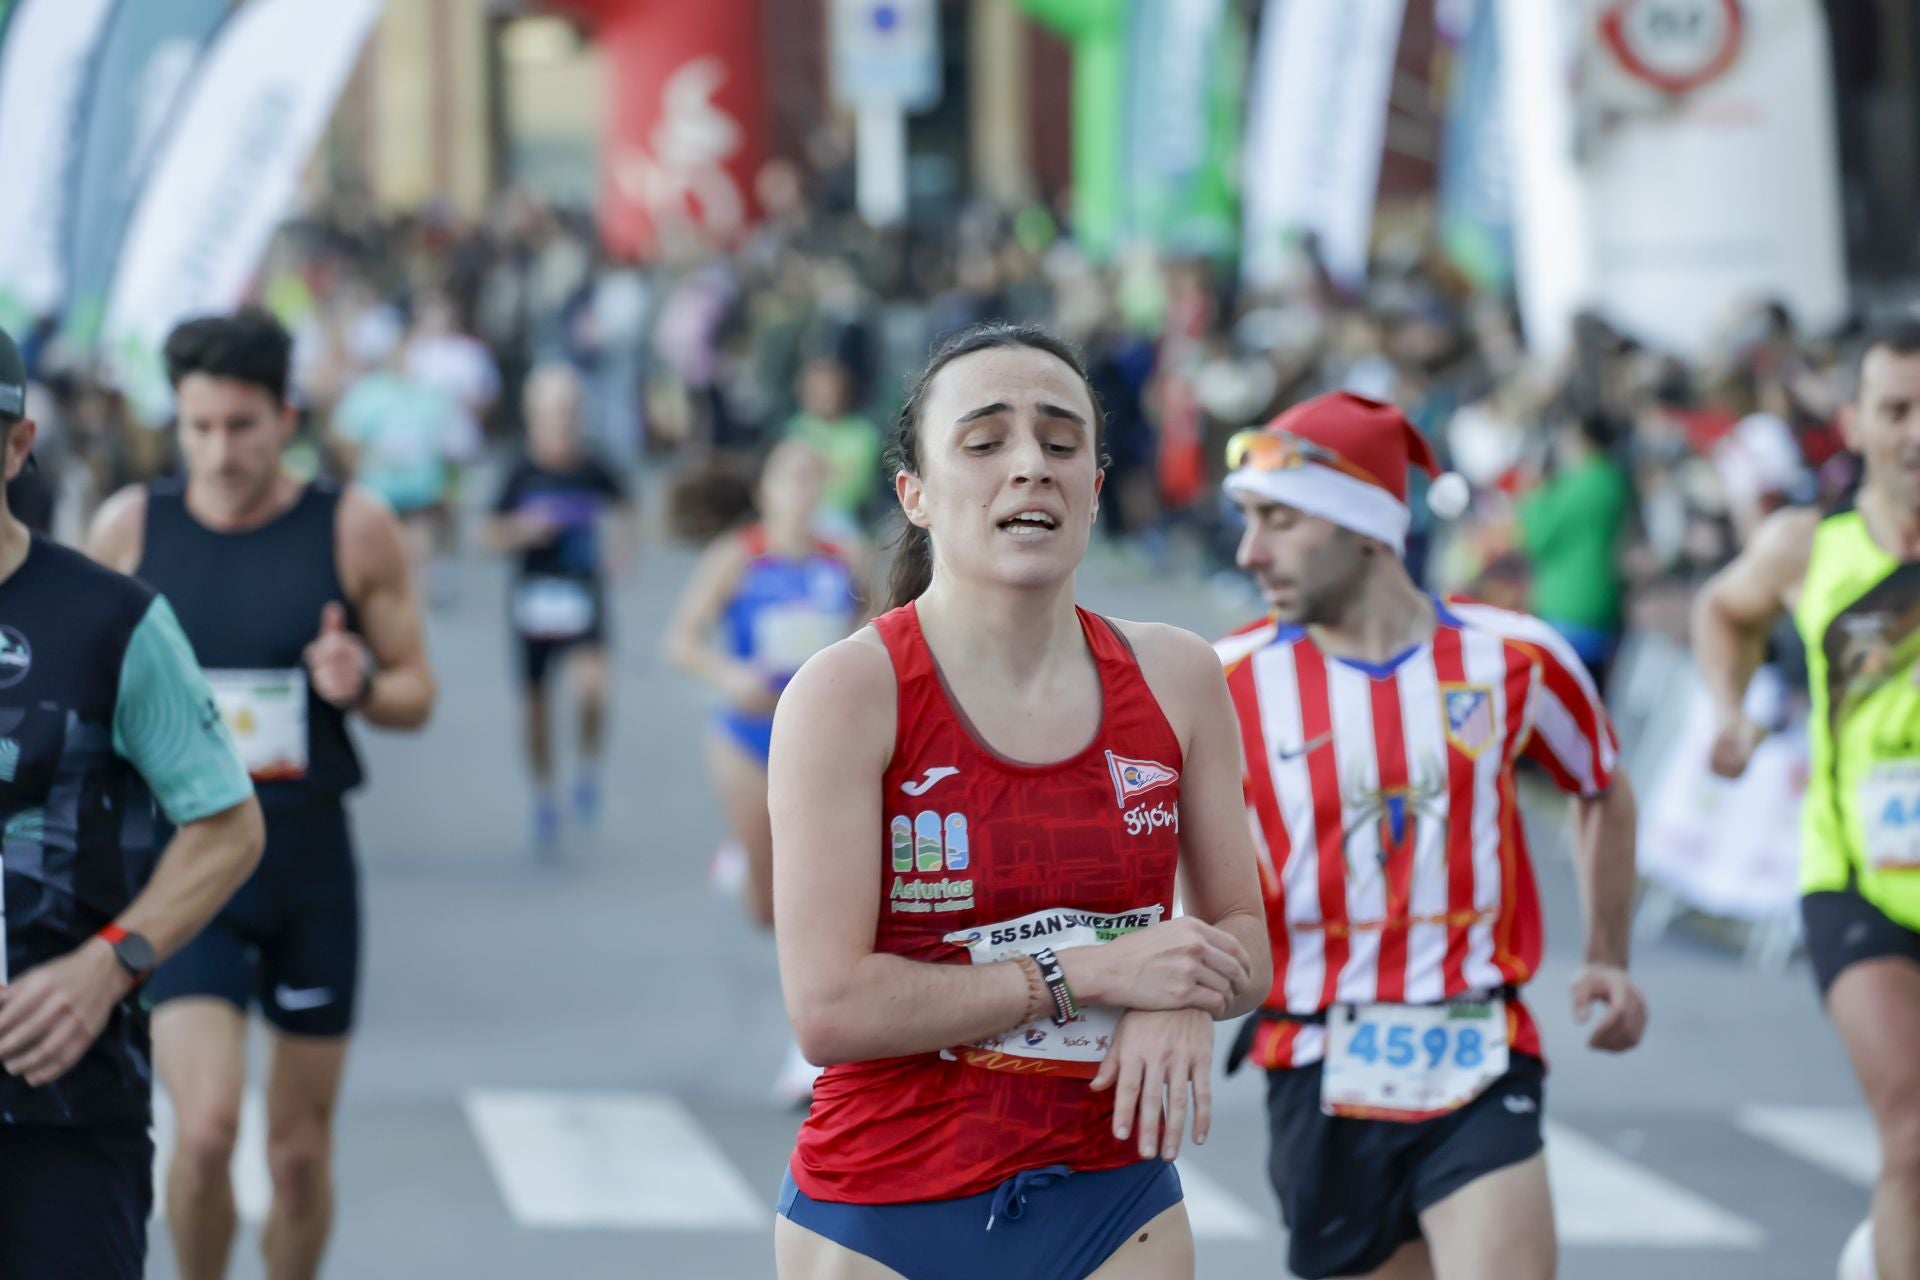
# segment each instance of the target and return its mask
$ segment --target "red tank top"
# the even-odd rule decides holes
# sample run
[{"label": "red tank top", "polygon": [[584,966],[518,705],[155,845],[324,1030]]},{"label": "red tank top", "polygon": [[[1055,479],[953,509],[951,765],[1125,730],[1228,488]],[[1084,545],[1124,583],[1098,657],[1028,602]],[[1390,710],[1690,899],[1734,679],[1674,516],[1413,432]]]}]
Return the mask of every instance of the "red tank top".
[{"label": "red tank top", "polygon": [[[1094,741],[1071,759],[1042,766],[1016,764],[988,749],[950,698],[910,604],[874,620],[896,670],[898,716],[895,751],[882,780],[883,822],[875,847],[881,906],[874,950],[933,963],[988,962],[1017,950],[1085,945],[1168,917],[1177,866],[1181,748],[1126,642],[1107,620],[1079,609],[1082,629],[1098,665],[1103,705]],[[790,1166],[798,1186],[814,1199],[863,1203],[917,1202],[978,1194],[1027,1169],[1059,1164],[1088,1172],[1137,1162],[1137,1146],[1112,1137],[1112,1093],[1088,1088],[1117,1011],[1097,1009],[1063,1029],[1044,1018],[973,1047],[830,1067],[820,1078]]]}]

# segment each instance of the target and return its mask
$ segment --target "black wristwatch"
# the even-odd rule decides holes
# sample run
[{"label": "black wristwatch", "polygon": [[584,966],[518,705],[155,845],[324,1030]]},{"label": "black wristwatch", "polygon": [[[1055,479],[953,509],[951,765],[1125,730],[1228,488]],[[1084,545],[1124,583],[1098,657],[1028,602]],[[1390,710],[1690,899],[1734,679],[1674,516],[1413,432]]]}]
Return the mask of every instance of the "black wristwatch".
[{"label": "black wristwatch", "polygon": [[157,957],[153,946],[143,935],[110,924],[100,930],[97,936],[108,942],[121,966],[132,976],[137,984],[145,982],[156,965]]}]

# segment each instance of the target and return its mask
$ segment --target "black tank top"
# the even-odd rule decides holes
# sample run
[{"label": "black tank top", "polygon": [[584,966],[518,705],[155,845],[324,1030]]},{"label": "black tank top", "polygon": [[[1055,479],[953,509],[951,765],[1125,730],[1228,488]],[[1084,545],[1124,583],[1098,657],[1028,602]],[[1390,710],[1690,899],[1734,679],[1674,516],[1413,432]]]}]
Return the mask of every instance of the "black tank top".
[{"label": "black tank top", "polygon": [[[143,553],[136,575],[168,598],[202,666],[207,672],[304,669],[304,649],[319,633],[324,605],[335,601],[346,607],[348,628],[358,630],[357,618],[341,584],[336,563],[336,516],[341,494],[337,486],[321,480],[309,484],[289,510],[259,528],[237,533],[219,533],[203,525],[186,510],[184,479],[174,478],[149,484]],[[308,765],[304,778],[278,781],[255,779],[262,801],[335,798],[362,782],[362,769],[341,711],[309,691],[307,714]]]}]

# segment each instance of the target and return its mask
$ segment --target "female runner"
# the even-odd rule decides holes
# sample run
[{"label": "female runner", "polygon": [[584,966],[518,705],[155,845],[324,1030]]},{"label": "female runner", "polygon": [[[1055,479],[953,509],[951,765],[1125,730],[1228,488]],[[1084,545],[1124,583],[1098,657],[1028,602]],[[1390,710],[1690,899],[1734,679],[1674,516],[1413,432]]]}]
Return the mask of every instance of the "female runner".
[{"label": "female runner", "polygon": [[675,493],[672,520],[682,536],[710,538],[710,544],[683,591],[666,636],[667,654],[677,667],[714,688],[725,702],[707,742],[707,763],[732,835],[746,855],[746,908],[761,926],[772,926],[771,838],[767,814],[767,763],[774,708],[786,684],[809,656],[847,635],[864,617],[860,551],[823,540],[815,531],[827,477],[824,461],[807,445],[787,441],[769,452],[756,486],[719,470],[699,474]]},{"label": "female runner", "polygon": [[[895,439],[896,490],[910,528],[894,565],[891,612],[812,659],[787,687],[776,716],[769,777],[776,933],[787,1005],[803,1053],[825,1067],[790,1164],[774,1240],[781,1279],[1122,1280],[1192,1276],[1193,1247],[1173,1160],[1190,1116],[1196,1143],[1207,1136],[1213,1020],[1249,1011],[1268,988],[1270,958],[1241,786],[1239,745],[1224,679],[1212,647],[1175,627],[1112,621],[1076,607],[1073,587],[1101,492],[1101,418],[1080,363],[1067,345],[1037,329],[987,326],[960,333],[936,353],[908,397]],[[1187,915],[1172,919],[1176,870]]]}]

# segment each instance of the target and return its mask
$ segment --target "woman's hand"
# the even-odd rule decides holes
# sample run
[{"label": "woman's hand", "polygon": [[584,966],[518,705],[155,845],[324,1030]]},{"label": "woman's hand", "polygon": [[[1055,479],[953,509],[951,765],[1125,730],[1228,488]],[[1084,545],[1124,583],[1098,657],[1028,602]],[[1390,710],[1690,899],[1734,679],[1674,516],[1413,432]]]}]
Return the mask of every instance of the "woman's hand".
[{"label": "woman's hand", "polygon": [[1079,1003],[1115,1006],[1131,1010],[1200,1010],[1212,1017],[1224,1013],[1234,993],[1250,981],[1251,963],[1241,942],[1225,931],[1189,915],[1128,933],[1100,946],[1062,949],[1058,957],[1066,971],[1068,984]]},{"label": "woman's hand", "polygon": [[1141,1159],[1162,1158],[1171,1161],[1177,1156],[1189,1117],[1189,1094],[1194,1145],[1204,1144],[1211,1124],[1211,1077],[1214,1024],[1212,1016],[1197,1008],[1168,1011],[1130,1011],[1120,1018],[1110,1051],[1090,1086],[1096,1091],[1114,1089],[1114,1136],[1123,1141],[1137,1131]]}]

